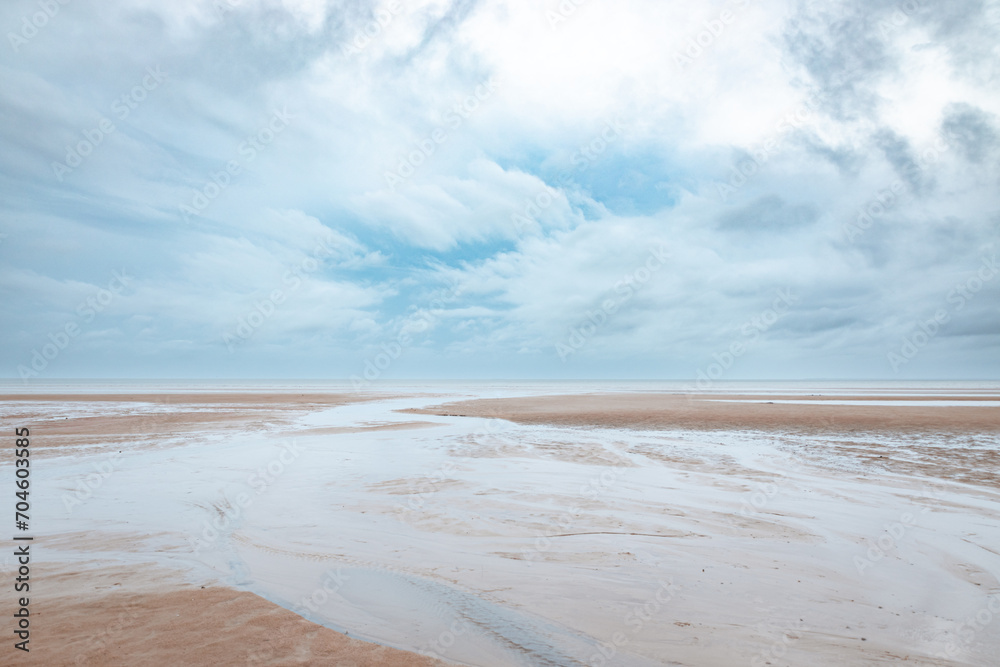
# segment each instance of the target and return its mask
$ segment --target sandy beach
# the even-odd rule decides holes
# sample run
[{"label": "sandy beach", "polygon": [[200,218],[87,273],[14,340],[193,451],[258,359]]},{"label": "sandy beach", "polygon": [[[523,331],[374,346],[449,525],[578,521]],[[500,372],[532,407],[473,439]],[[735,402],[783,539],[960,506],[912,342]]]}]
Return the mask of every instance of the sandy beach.
[{"label": "sandy beach", "polygon": [[[878,393],[578,393],[563,395],[535,388],[491,392],[459,387],[445,392],[328,393],[244,392],[43,393],[0,396],[4,429],[30,427],[32,440],[32,550],[31,653],[21,656],[4,649],[4,664],[519,665],[990,665],[1000,647],[1000,458],[1000,394],[992,392]],[[13,480],[12,452],[5,447],[0,476]],[[12,579],[17,562],[7,554],[0,567]]]}]

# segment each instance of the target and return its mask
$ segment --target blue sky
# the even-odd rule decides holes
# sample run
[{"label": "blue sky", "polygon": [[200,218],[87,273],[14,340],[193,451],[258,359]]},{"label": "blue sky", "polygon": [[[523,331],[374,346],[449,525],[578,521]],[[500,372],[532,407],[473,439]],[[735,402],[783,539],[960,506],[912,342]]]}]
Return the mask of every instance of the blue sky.
[{"label": "blue sky", "polygon": [[251,377],[386,378],[997,378],[1000,373],[1000,278],[995,267],[1000,216],[1000,10],[989,2],[828,2],[512,1],[324,2],[320,0],[109,0],[105,2],[18,0],[0,6],[2,88],[0,234],[0,375],[29,381],[63,377]]}]

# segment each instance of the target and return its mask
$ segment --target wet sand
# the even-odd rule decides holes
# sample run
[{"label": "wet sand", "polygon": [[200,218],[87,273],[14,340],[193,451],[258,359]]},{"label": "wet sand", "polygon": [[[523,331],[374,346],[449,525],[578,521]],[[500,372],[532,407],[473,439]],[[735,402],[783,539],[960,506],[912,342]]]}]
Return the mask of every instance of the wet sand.
[{"label": "wet sand", "polygon": [[[521,423],[644,429],[739,430],[752,429],[842,432],[863,431],[928,432],[1000,432],[1000,407],[975,405],[983,397],[890,395],[868,396],[835,395],[831,396],[708,394],[627,394],[615,393],[472,400],[448,403],[411,413],[498,418]],[[943,406],[927,405],[943,399],[966,404],[961,406]],[[913,402],[912,406],[903,407],[878,405],[896,401]],[[836,405],[844,401],[865,401],[872,405]],[[809,401],[810,405],[778,403],[777,401]]]},{"label": "wet sand", "polygon": [[[519,423],[616,429],[757,432],[784,434],[834,435],[836,439],[815,441],[810,456],[853,457],[872,466],[874,470],[991,485],[1000,488],[1000,449],[954,446],[963,436],[1000,436],[1000,407],[976,405],[983,402],[1000,400],[1000,396],[829,395],[825,396],[712,394],[593,394],[469,400],[404,411],[408,413],[502,419]],[[905,452],[866,436],[892,434],[912,438]],[[957,405],[932,405],[943,400]],[[871,405],[851,405],[847,402],[863,402]],[[879,404],[905,402],[907,406]]]},{"label": "wet sand", "polygon": [[157,667],[164,665],[352,665],[433,667],[441,662],[355,639],[313,623],[254,594],[212,584],[194,586],[170,571],[153,565],[135,565],[110,568],[89,562],[86,567],[39,567],[35,574],[43,583],[40,592],[33,595],[33,620],[35,628],[30,655],[19,656],[16,664]]},{"label": "wet sand", "polygon": [[[31,599],[32,634],[28,654],[5,647],[0,664],[60,666],[263,665],[342,665],[346,667],[434,667],[444,662],[358,639],[317,624],[251,592],[228,587],[217,577],[192,578],[190,571],[164,567],[164,562],[142,562],[143,553],[177,550],[180,536],[166,535],[153,546],[149,534],[119,531],[50,533],[34,544]],[[0,396],[4,425],[30,426],[33,461],[70,456],[105,463],[123,452],[128,455],[154,447],[178,447],[204,441],[206,435],[223,436],[290,426],[295,417],[323,408],[384,397],[337,394],[170,393],[166,394],[46,394]],[[145,404],[137,413],[107,412],[106,404]],[[9,555],[1,562],[4,575],[14,576],[15,563]],[[61,552],[74,555],[71,563],[59,557]],[[2,462],[9,465],[10,455],[5,450]]]},{"label": "wet sand", "polygon": [[[805,396],[612,394],[461,400],[412,395],[289,397],[198,394],[183,396],[27,396],[0,402],[0,426],[32,428],[35,544],[32,655],[24,664],[525,665],[889,665],[987,665],[1000,649],[1000,504],[998,410],[958,396],[823,396],[810,405],[776,403]],[[991,620],[972,630],[962,622],[977,615]],[[10,475],[10,452],[3,451],[0,474]],[[0,564],[8,576],[13,565],[8,555]],[[836,405],[855,400],[884,405]]]},{"label": "wet sand", "polygon": [[293,425],[296,419],[320,409],[386,398],[378,395],[358,394],[253,393],[205,393],[112,394],[48,394],[0,395],[0,405],[5,405],[4,419],[12,423],[31,423],[40,437],[37,454],[43,456],[53,455],[59,447],[79,448],[93,454],[120,450],[122,445],[148,447],[204,441],[206,435],[235,434],[250,431],[267,432],[277,427]]}]

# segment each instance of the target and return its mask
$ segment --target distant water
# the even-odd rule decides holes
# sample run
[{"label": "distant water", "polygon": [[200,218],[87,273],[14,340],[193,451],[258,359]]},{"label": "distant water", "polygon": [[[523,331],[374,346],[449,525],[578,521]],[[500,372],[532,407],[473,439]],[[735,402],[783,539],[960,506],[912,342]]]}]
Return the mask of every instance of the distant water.
[{"label": "distant water", "polygon": [[[594,392],[697,393],[869,395],[935,395],[970,396],[1000,393],[1000,381],[975,381],[807,380],[779,381],[769,380],[719,381],[700,389],[691,381],[667,380],[505,380],[381,380],[365,386],[360,391],[378,393],[421,393],[492,396],[590,393]],[[276,393],[313,392],[352,393],[357,389],[347,380],[296,380],[194,379],[190,380],[124,379],[52,379],[24,382],[14,379],[0,380],[0,393],[17,394],[52,393],[129,393],[268,392]]]}]

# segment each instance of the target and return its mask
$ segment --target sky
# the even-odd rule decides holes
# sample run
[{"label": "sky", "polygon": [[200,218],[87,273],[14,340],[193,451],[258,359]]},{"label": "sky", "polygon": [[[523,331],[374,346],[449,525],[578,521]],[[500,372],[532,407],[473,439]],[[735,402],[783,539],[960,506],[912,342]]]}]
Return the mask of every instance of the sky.
[{"label": "sky", "polygon": [[0,309],[0,376],[29,382],[60,378],[352,378],[357,386],[398,378],[620,378],[713,381],[748,379],[1000,379],[1000,4],[994,0],[689,1],[651,0],[392,0],[13,0],[0,4]]}]

